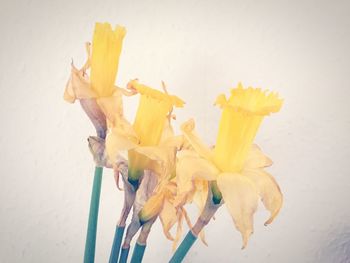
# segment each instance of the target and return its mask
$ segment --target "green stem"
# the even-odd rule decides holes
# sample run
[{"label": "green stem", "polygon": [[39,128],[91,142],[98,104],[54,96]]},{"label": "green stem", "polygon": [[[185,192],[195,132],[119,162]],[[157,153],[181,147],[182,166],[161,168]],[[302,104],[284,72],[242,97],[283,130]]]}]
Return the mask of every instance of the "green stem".
[{"label": "green stem", "polygon": [[114,239],[110,256],[109,261],[109,263],[117,263],[119,255],[121,245],[124,232],[125,228],[125,226],[117,226],[116,229],[114,237]]},{"label": "green stem", "polygon": [[85,246],[84,259],[84,263],[94,263],[95,254],[96,240],[97,225],[98,219],[99,204],[101,188],[102,177],[103,167],[95,167],[95,171],[92,191],[91,198],[89,215],[88,224],[87,234]]},{"label": "green stem", "polygon": [[172,257],[169,262],[170,263],[178,263],[182,262],[182,261],[194,243],[197,239],[197,237],[193,234],[191,230],[190,230],[186,236],[185,238],[177,249]]},{"label": "green stem", "polygon": [[137,242],[135,247],[133,253],[131,260],[131,262],[129,263],[141,263],[143,258],[144,253],[146,248],[146,245],[142,245]]},{"label": "green stem", "polygon": [[119,260],[119,263],[126,263],[127,261],[128,256],[130,247],[126,248],[122,248]]}]

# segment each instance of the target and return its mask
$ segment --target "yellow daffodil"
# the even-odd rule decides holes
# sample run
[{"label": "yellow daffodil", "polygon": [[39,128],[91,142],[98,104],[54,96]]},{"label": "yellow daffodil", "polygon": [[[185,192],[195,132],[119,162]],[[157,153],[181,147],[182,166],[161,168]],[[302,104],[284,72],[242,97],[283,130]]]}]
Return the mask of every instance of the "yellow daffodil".
[{"label": "yellow daffodil", "polygon": [[228,100],[224,95],[220,95],[215,103],[223,109],[215,148],[211,149],[202,142],[194,130],[194,120],[184,123],[181,128],[185,137],[190,143],[197,154],[191,154],[177,163],[178,185],[178,194],[182,199],[186,198],[195,191],[196,185],[192,182],[197,179],[211,182],[212,203],[219,204],[223,199],[235,223],[236,228],[241,232],[243,240],[243,247],[245,247],[249,237],[253,231],[253,215],[257,208],[259,194],[266,208],[272,214],[265,224],[271,223],[278,213],[281,207],[283,198],[279,188],[274,178],[262,169],[273,164],[253,142],[258,129],[264,117],[280,110],[282,103],[277,94],[253,88],[244,88],[240,85],[235,89],[231,89],[231,95]]},{"label": "yellow daffodil", "polygon": [[[122,89],[114,86],[116,76],[122,47],[122,42],[126,32],[124,27],[118,26],[113,31],[109,23],[96,23],[92,44],[92,53],[91,50],[91,44],[87,42],[86,47],[88,58],[83,67],[79,70],[72,64],[71,75],[66,87],[64,95],[64,99],[70,103],[74,103],[76,99],[80,100],[82,106],[95,126],[101,138],[104,138],[107,129],[106,118],[110,123],[114,124],[117,118],[123,120],[122,97],[123,94],[129,96],[135,94],[135,92]],[[90,78],[86,71],[91,67]]]},{"label": "yellow daffodil", "polygon": [[106,149],[109,156],[113,161],[120,151],[127,150],[128,152],[129,167],[128,178],[129,182],[133,184],[137,188],[139,179],[143,172],[143,170],[153,165],[149,158],[145,155],[148,153],[152,155],[156,148],[152,148],[152,151],[148,151],[140,154],[140,151],[147,150],[147,147],[160,146],[161,139],[168,116],[173,107],[182,107],[184,103],[181,99],[175,96],[164,93],[141,84],[140,84],[135,80],[130,82],[128,86],[133,90],[137,91],[141,95],[139,104],[134,123],[129,129],[125,129],[125,127],[116,126],[111,129],[111,133],[107,136]]}]

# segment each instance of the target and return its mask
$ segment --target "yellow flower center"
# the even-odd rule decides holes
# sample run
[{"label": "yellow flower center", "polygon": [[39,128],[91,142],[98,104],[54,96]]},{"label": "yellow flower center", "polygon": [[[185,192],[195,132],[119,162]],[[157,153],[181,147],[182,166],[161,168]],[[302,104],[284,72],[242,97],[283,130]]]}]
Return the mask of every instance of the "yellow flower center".
[{"label": "yellow flower center", "polygon": [[280,110],[283,101],[279,98],[277,94],[266,91],[262,91],[261,89],[251,88],[244,89],[240,83],[236,89],[232,89],[230,98],[227,100],[224,95],[220,95],[217,99],[216,104],[220,106],[223,110],[220,123],[216,144],[214,151],[214,160],[219,169],[225,172],[238,172],[242,169],[249,150],[252,144],[263,118],[273,112],[277,112]]},{"label": "yellow flower center", "polygon": [[117,26],[113,31],[110,24],[106,23],[96,23],[93,38],[92,46],[91,69],[91,85],[92,89],[96,92],[98,97],[108,97],[112,95],[115,89],[114,84],[118,68],[120,54],[121,52],[123,39],[126,33],[125,27]]}]

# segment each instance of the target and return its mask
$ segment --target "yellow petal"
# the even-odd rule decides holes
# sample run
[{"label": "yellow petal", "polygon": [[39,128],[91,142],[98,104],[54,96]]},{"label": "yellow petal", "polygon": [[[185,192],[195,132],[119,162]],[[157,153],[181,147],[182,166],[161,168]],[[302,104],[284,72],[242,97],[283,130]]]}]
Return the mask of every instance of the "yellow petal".
[{"label": "yellow petal", "polygon": [[169,137],[166,139],[160,142],[160,144],[161,146],[174,147],[178,149],[178,150],[182,148],[184,148],[183,147],[185,143],[184,136],[180,135],[179,136],[175,136]]},{"label": "yellow petal", "polygon": [[168,239],[173,241],[174,239],[170,232],[171,229],[177,221],[177,211],[173,205],[167,200],[164,201],[162,212],[161,210],[160,214],[160,218],[163,228],[164,233],[165,235]]},{"label": "yellow petal", "polygon": [[174,252],[180,239],[182,234],[183,226],[182,227],[183,221],[183,215],[182,213],[178,213],[177,218],[177,229],[176,234],[174,239],[172,248]]},{"label": "yellow petal", "polygon": [[258,192],[252,181],[246,177],[240,174],[234,173],[223,173],[218,176],[217,180],[217,184],[223,196],[226,205],[232,217],[236,227],[241,233],[243,241],[243,248],[245,248],[247,244],[249,238],[253,231],[253,215],[256,211],[259,197]]},{"label": "yellow petal", "polygon": [[192,118],[181,125],[181,129],[184,134],[185,137],[194,149],[201,157],[211,161],[213,157],[213,154],[210,148],[205,145],[201,140],[194,130],[195,126],[195,122]]},{"label": "yellow petal", "polygon": [[262,168],[271,166],[273,164],[272,160],[268,157],[264,155],[260,148],[255,144],[253,144],[250,151],[249,152],[246,160],[245,161],[244,168]]},{"label": "yellow petal", "polygon": [[165,120],[165,124],[163,128],[163,132],[161,137],[160,142],[161,143],[166,140],[175,136],[171,123],[171,119],[168,117],[169,118]]},{"label": "yellow petal", "polygon": [[111,97],[102,97],[97,99],[97,102],[108,120],[111,124],[111,126],[115,126],[117,119],[123,116],[122,92],[117,88]]},{"label": "yellow petal", "polygon": [[128,151],[128,150],[136,148],[138,146],[137,142],[134,137],[130,134],[125,134],[125,131],[121,130],[122,129],[113,128],[108,134],[106,138],[106,149],[107,155],[112,164],[115,161],[117,156],[123,151]]},{"label": "yellow petal", "polygon": [[164,201],[164,193],[163,191],[159,191],[150,197],[145,204],[139,213],[139,215],[140,221],[145,222],[146,222],[151,219],[158,215],[161,211],[163,207]]},{"label": "yellow petal", "polygon": [[154,171],[159,176],[164,179],[169,179],[172,173],[175,169],[176,152],[176,148],[172,147],[156,146],[152,147],[152,146],[142,146],[134,149],[134,151],[146,157],[152,161],[147,163],[147,167],[143,167],[146,169],[149,169]]},{"label": "yellow petal", "polygon": [[204,159],[199,157],[192,151],[185,150],[180,152],[176,165],[177,192],[176,203],[178,205],[184,204],[194,193],[195,189],[194,180],[197,179],[201,179],[207,181],[215,180],[219,172],[215,166],[208,161]]},{"label": "yellow petal", "polygon": [[72,63],[71,73],[70,77],[66,85],[66,88],[64,94],[64,98],[67,102],[74,103],[76,99],[83,99],[96,98],[97,96],[95,92],[91,89],[88,77],[87,76],[84,72],[80,70],[80,72]]},{"label": "yellow petal", "polygon": [[263,203],[267,210],[269,210],[271,214],[270,218],[265,222],[265,225],[270,224],[278,214],[281,208],[283,201],[283,197],[279,187],[277,183],[273,177],[269,174],[261,169],[248,169],[243,171],[243,175],[247,177],[252,181],[253,181],[258,189],[260,195]]}]

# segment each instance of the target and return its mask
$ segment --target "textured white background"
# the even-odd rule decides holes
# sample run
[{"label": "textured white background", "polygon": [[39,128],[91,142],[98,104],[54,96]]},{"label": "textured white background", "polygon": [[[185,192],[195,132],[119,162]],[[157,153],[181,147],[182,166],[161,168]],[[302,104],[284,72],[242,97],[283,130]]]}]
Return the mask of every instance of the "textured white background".
[{"label": "textured white background", "polygon": [[[285,196],[285,204],[278,219],[268,229],[262,225],[268,214],[260,208],[256,216],[256,227],[247,249],[241,252],[240,235],[234,228],[225,208],[220,210],[215,221],[206,228],[209,248],[197,241],[185,262],[350,262],[350,171],[349,166],[350,148],[349,137],[350,125],[349,92],[350,62],[350,1],[166,1],[70,1],[66,0],[44,1],[29,0],[21,1],[1,0],[0,5],[0,144],[1,148],[0,215],[0,262],[82,262],[93,169],[93,163],[87,147],[86,137],[95,131],[78,104],[70,105],[63,101],[62,95],[69,73],[71,57],[79,66],[85,60],[84,42],[91,39],[95,20],[126,25],[127,31],[116,84],[123,86],[131,79],[137,77],[143,82],[158,88],[162,79],[167,82],[169,90],[183,98],[187,103],[186,108],[176,111],[178,118],[175,126],[190,117],[195,117],[199,132],[209,144],[215,141],[220,111],[212,105],[217,95],[242,81],[246,85],[258,86],[278,91],[286,101],[281,112],[266,119],[256,140],[274,161],[274,166],[269,170],[277,179]],[[110,170],[103,177],[96,256],[96,262],[107,262],[117,219],[122,203],[122,193],[117,191]],[[167,262],[171,254],[171,243],[165,239],[158,221],[151,234],[143,262]],[[132,120],[137,104],[137,97],[125,103],[127,115]]]}]

